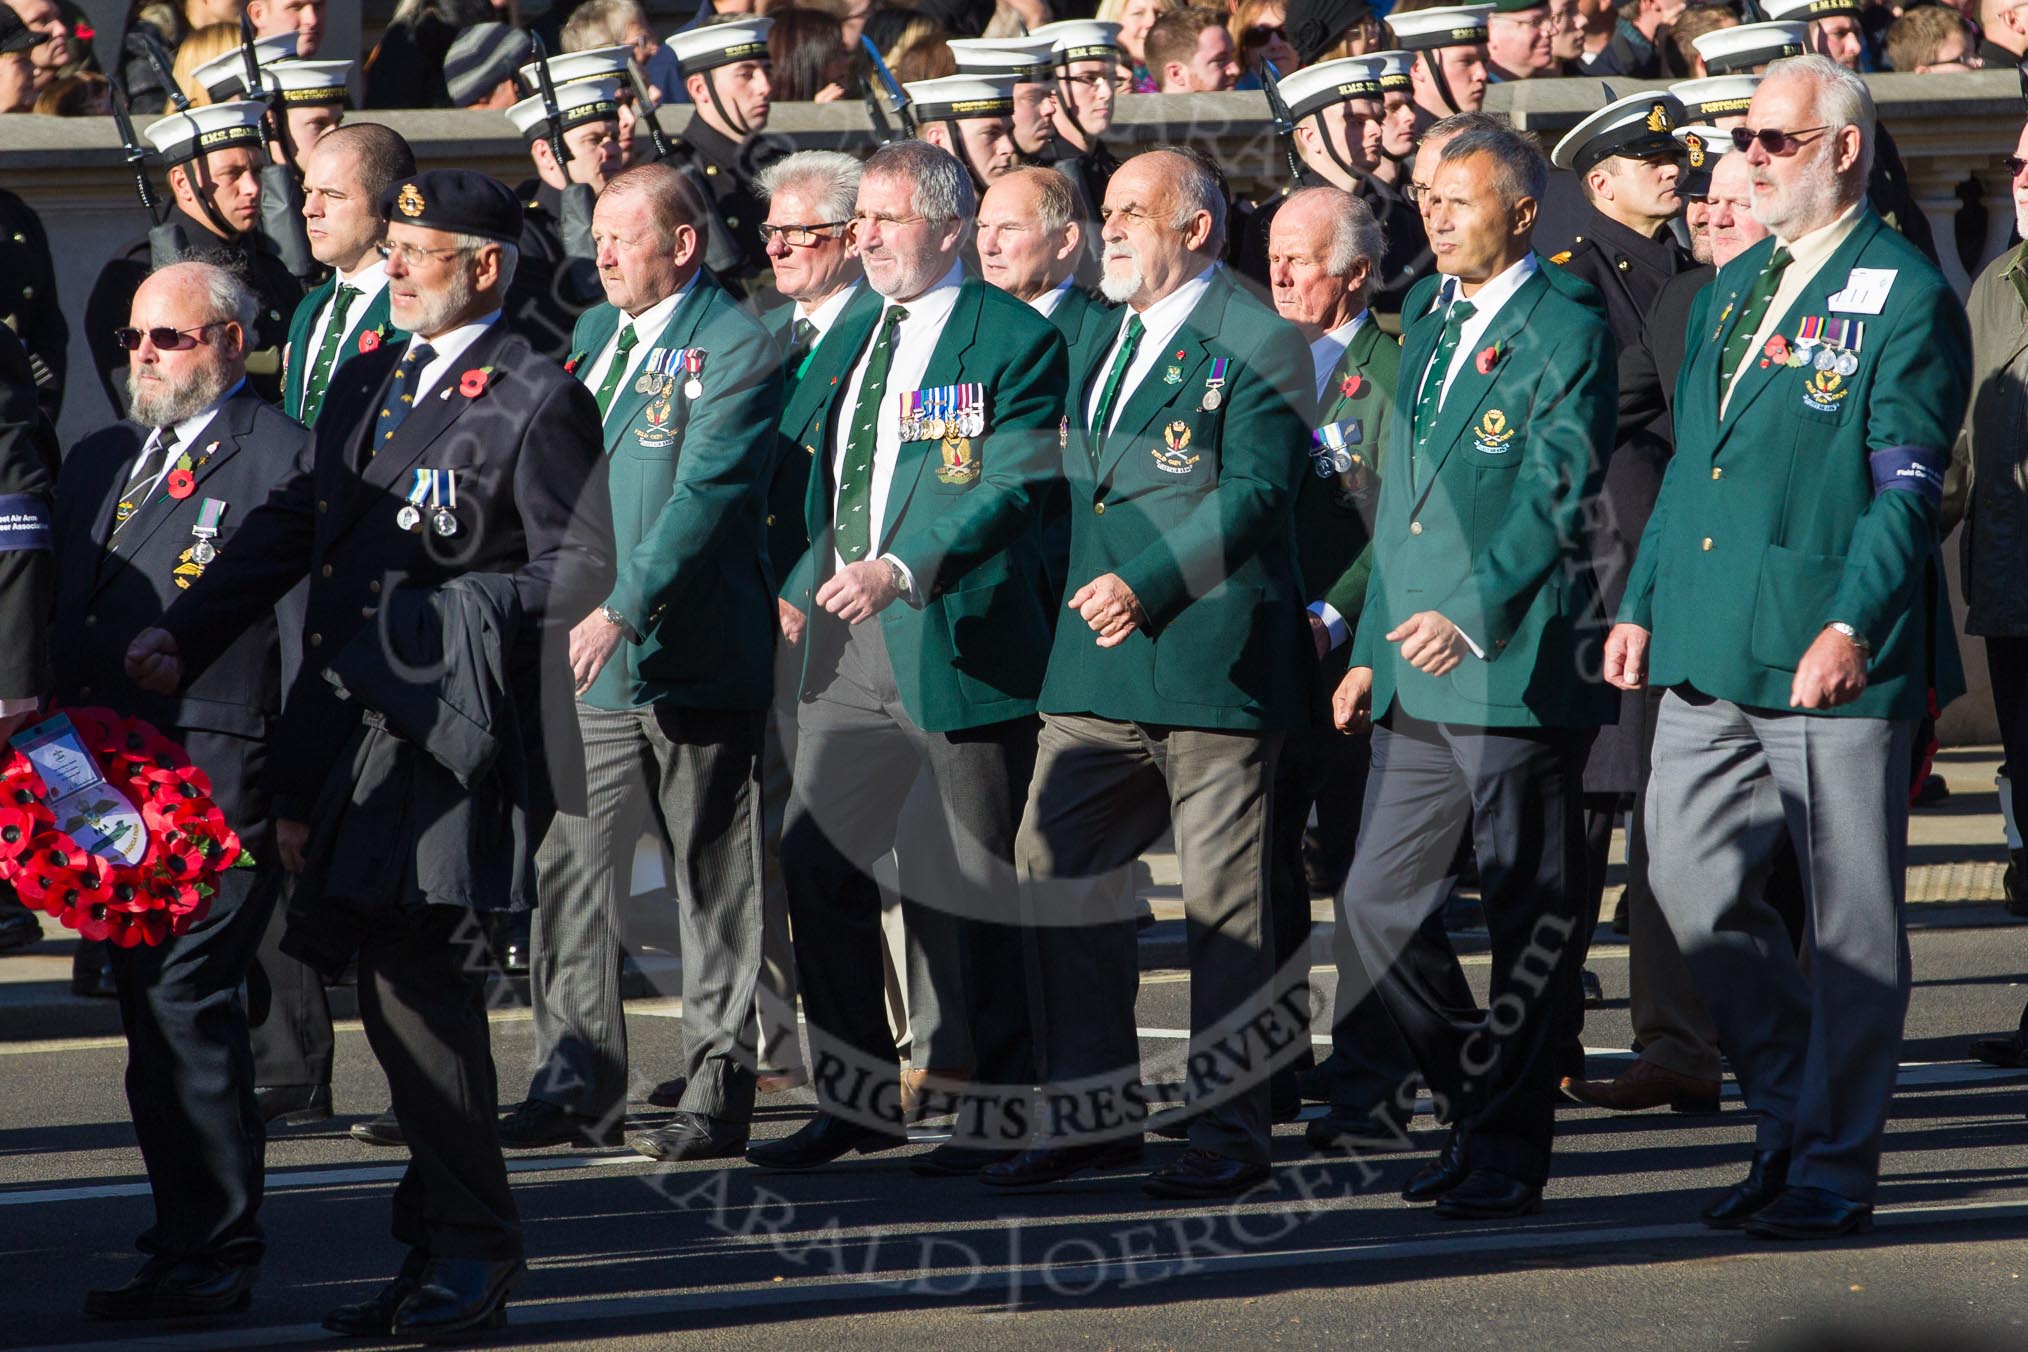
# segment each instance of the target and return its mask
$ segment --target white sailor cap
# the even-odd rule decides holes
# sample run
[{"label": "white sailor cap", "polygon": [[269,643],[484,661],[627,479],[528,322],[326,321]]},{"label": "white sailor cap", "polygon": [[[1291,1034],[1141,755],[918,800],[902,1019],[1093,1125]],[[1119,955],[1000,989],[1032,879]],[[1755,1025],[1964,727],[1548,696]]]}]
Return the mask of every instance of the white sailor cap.
[{"label": "white sailor cap", "polygon": [[1671,132],[1685,121],[1683,105],[1674,95],[1664,92],[1643,92],[1612,99],[1602,108],[1585,118],[1556,144],[1550,160],[1558,168],[1582,174],[1606,158],[1617,156],[1639,157],[1665,152],[1678,155],[1683,148]]},{"label": "white sailor cap", "polygon": [[1012,75],[1019,81],[1031,83],[1052,80],[1054,66],[1053,51],[1055,43],[1050,37],[1030,36],[995,39],[950,39],[947,45],[956,62],[958,74],[987,76]]},{"label": "white sailor cap", "polygon": [[[228,52],[192,69],[191,77],[215,103],[246,94],[246,69],[244,49],[236,43]],[[265,69],[277,61],[295,57],[298,35],[292,31],[256,40],[253,45],[256,63]]]},{"label": "white sailor cap", "polygon": [[1489,16],[1495,7],[1492,3],[1391,13],[1387,21],[1402,49],[1411,52],[1427,51],[1446,47],[1481,44],[1486,41]]},{"label": "white sailor cap", "polygon": [[266,138],[262,124],[266,111],[260,103],[239,101],[201,106],[168,115],[148,125],[142,135],[154,146],[161,164],[173,165],[190,161],[212,152],[240,145],[261,146]]},{"label": "white sailor cap", "polygon": [[919,122],[943,121],[1012,116],[1016,81],[1012,75],[990,76],[958,75],[909,83],[904,86]]},{"label": "white sailor cap", "polygon": [[[554,88],[558,112],[558,131],[563,132],[589,122],[618,119],[618,84],[609,78],[597,79],[579,79]],[[546,137],[549,132],[544,98],[538,95],[513,104],[505,114],[518,131],[531,143]]]},{"label": "white sailor cap", "polygon": [[1807,25],[1794,22],[1764,22],[1719,29],[1693,38],[1692,44],[1709,75],[1715,76],[1753,71],[1778,59],[1805,54],[1808,43]]},{"label": "white sailor cap", "polygon": [[1380,63],[1380,82],[1383,92],[1407,92],[1411,86],[1410,72],[1414,58],[1414,53],[1406,50],[1392,50],[1367,54],[1367,59]]},{"label": "white sailor cap", "polygon": [[[622,82],[627,80],[632,48],[626,45],[617,45],[582,51],[552,55],[547,60],[550,82],[559,90],[566,85],[589,80],[606,79]],[[519,67],[518,76],[522,89],[539,90],[541,63],[531,62]]]},{"label": "white sailor cap", "polygon": [[722,66],[747,61],[770,62],[768,38],[774,20],[765,17],[743,16],[735,20],[704,25],[670,34],[665,40],[685,76]]},{"label": "white sailor cap", "polygon": [[1670,85],[1668,90],[1684,104],[1686,118],[1694,122],[1708,122],[1718,117],[1743,116],[1747,113],[1754,93],[1763,77],[1756,74],[1734,74],[1681,82]]},{"label": "white sailor cap", "polygon": [[263,68],[270,88],[277,92],[281,103],[287,107],[342,106],[347,102],[347,86],[353,62],[349,60],[303,61],[291,59],[275,62]]},{"label": "white sailor cap", "polygon": [[1052,43],[1052,58],[1057,67],[1083,60],[1120,60],[1123,52],[1118,39],[1119,23],[1088,19],[1066,19],[1043,25],[1033,30],[1030,36],[1037,38],[1048,37]]},{"label": "white sailor cap", "polygon": [[1293,118],[1299,120],[1331,105],[1353,99],[1379,99],[1382,90],[1380,62],[1368,55],[1338,59],[1292,71],[1279,80],[1276,87]]},{"label": "white sailor cap", "polygon": [[1863,17],[1861,0],[1762,0],[1761,9],[1769,21],[1787,21],[1804,23],[1837,15],[1844,15],[1856,18]]}]

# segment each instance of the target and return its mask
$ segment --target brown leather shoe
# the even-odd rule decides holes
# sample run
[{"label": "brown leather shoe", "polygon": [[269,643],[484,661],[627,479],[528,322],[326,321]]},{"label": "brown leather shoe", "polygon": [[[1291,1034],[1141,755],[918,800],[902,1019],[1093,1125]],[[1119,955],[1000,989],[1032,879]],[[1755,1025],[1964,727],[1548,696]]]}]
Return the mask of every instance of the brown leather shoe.
[{"label": "brown leather shoe", "polygon": [[970,1072],[961,1068],[906,1068],[900,1072],[901,1103],[905,1122],[916,1123],[932,1117],[948,1116],[955,1111],[955,1097],[966,1088]]},{"label": "brown leather shoe", "polygon": [[1714,1113],[1720,1110],[1721,1081],[1701,1079],[1675,1072],[1645,1059],[1636,1059],[1626,1070],[1610,1081],[1587,1081],[1565,1076],[1559,1084],[1564,1095],[1578,1102],[1622,1112],[1639,1111],[1665,1105],[1680,1113]]}]

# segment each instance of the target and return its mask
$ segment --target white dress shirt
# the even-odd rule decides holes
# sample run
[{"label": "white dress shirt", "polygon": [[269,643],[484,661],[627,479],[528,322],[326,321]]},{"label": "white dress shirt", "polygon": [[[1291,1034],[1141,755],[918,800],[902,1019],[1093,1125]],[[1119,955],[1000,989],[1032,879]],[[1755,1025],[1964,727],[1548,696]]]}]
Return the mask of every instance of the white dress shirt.
[{"label": "white dress shirt", "polygon": [[1029,303],[1040,315],[1046,318],[1051,317],[1055,309],[1059,307],[1075,280],[1074,275],[1066,278],[1055,287],[1037,297]]},{"label": "white dress shirt", "polygon": [[412,335],[403,358],[418,345],[426,341],[433,352],[432,358],[418,373],[411,397],[411,405],[420,403],[462,359],[465,352],[491,327],[500,321],[503,311],[496,310],[471,322],[449,331],[432,340],[425,340],[419,335]]},{"label": "white dress shirt", "polygon": [[[1169,344],[1209,288],[1215,264],[1139,313],[1145,330],[1114,401],[1108,426],[1097,431],[1109,433],[1135,390],[1169,349]],[[1094,369],[1097,374],[1088,393],[1084,421],[1088,427],[1096,416],[1110,368],[1125,338],[1126,324],[1133,311],[1121,317],[1119,331],[1103,362]]]},{"label": "white dress shirt", "polygon": [[813,311],[808,309],[798,301],[792,314],[790,328],[792,337],[795,320],[806,320],[812,324],[815,330],[813,342],[820,342],[837,321],[843,310],[858,293],[864,283],[856,281],[825,298]]},{"label": "white dress shirt", "polygon": [[1747,356],[1741,360],[1722,395],[1719,418],[1724,417],[1739,379],[1747,370],[1756,366],[1754,356],[1779,329],[1788,310],[1857,226],[1860,203],[1856,203],[1834,221],[1791,242],[1776,238],[1776,246],[1788,248],[1791,258],[1747,348]]},{"label": "white dress shirt", "polygon": [[[337,274],[335,284],[357,288],[359,294],[353,298],[347,312],[347,329],[344,337],[349,337],[363,326],[364,315],[388,284],[385,261],[369,253],[370,262],[349,276]],[[335,285],[332,295],[325,303],[305,339],[307,351],[293,355],[296,359],[313,362],[321,351],[334,311],[337,291]],[[348,355],[342,341],[334,357],[334,367]]]},{"label": "white dress shirt", "polygon": [[[955,305],[964,277],[962,263],[954,263],[942,279],[914,299],[900,303],[908,316],[897,324],[882,404],[875,417],[876,443],[868,510],[870,514],[869,539],[876,550],[881,544],[888,499],[901,448],[898,395],[920,388],[932,354]],[[832,475],[834,520],[836,504],[836,486],[842,479],[851,429],[868,365],[890,302],[848,377],[834,437]],[[905,565],[901,565],[911,601],[915,587]],[[834,567],[843,568],[846,561],[834,552]]]},{"label": "white dress shirt", "polygon": [[[678,306],[697,284],[697,275],[693,274],[683,286],[636,316],[623,316],[592,366],[584,383],[595,392],[602,386],[608,369],[616,353],[620,334],[631,325],[637,340],[630,350],[617,389],[623,389],[643,363]],[[614,407],[619,403],[615,396]]]},{"label": "white dress shirt", "polygon": [[121,481],[122,487],[145,467],[152,471],[148,487],[136,496],[136,506],[154,495],[174,462],[185,454],[191,455],[194,462],[202,450],[193,444],[225,403],[247,385],[243,378],[203,410],[173,425],[175,439],[171,455],[161,455],[164,429],[154,429],[147,438],[134,466]]},{"label": "white dress shirt", "polygon": [[1360,329],[1370,316],[1370,310],[1364,309],[1344,324],[1321,335],[1309,345],[1313,362],[1316,393],[1320,402],[1324,401],[1331,376]]},{"label": "white dress shirt", "polygon": [[[1443,378],[1442,398],[1446,398],[1455,379],[1466,361],[1474,358],[1482,338],[1502,308],[1540,268],[1538,256],[1531,251],[1507,269],[1484,284],[1475,296],[1465,297],[1474,306],[1474,315],[1463,324],[1459,342]],[[1439,310],[1446,312],[1451,303],[1460,298],[1456,280],[1452,279],[1440,291]],[[1420,380],[1416,389],[1420,391],[1424,382]],[[1425,382],[1429,373],[1426,366],[1424,374]]]}]

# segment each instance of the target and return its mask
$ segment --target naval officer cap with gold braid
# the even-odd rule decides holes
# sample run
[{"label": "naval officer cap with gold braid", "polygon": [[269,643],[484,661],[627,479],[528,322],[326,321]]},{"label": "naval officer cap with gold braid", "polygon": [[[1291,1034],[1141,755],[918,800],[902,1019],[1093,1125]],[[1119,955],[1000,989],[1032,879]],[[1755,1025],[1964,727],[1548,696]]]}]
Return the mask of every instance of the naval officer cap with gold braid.
[{"label": "naval officer cap with gold braid", "polygon": [[1551,158],[1554,166],[1583,175],[1600,162],[1611,157],[1647,158],[1658,155],[1682,156],[1684,148],[1671,133],[1686,120],[1682,103],[1674,96],[1665,92],[1644,92],[1614,99],[1579,123],[1557,143]]}]

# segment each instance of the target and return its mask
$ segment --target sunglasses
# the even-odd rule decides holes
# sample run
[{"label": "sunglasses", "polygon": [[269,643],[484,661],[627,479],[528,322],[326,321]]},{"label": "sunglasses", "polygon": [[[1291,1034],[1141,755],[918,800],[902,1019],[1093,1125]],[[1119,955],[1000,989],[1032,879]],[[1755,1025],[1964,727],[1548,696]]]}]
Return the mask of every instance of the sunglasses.
[{"label": "sunglasses", "polygon": [[2028,169],[2028,160],[2018,156],[2006,156],[2003,161],[2010,177],[2020,177],[2024,171]]},{"label": "sunglasses", "polygon": [[1785,156],[1795,153],[1806,142],[1802,139],[1805,134],[1822,133],[1829,130],[1828,126],[1818,126],[1790,132],[1778,129],[1764,129],[1754,130],[1743,127],[1732,128],[1731,135],[1734,146],[1738,151],[1745,152],[1757,141],[1770,156]]},{"label": "sunglasses", "polygon": [[1243,31],[1242,38],[1244,45],[1263,45],[1275,40],[1284,40],[1288,37],[1284,26],[1261,24],[1249,26]]},{"label": "sunglasses", "polygon": [[210,328],[219,326],[230,321],[213,321],[192,329],[182,330],[169,327],[154,327],[145,330],[131,327],[117,328],[112,335],[116,344],[122,351],[133,351],[140,348],[144,338],[160,351],[181,351],[200,345],[203,341],[201,335]]}]

